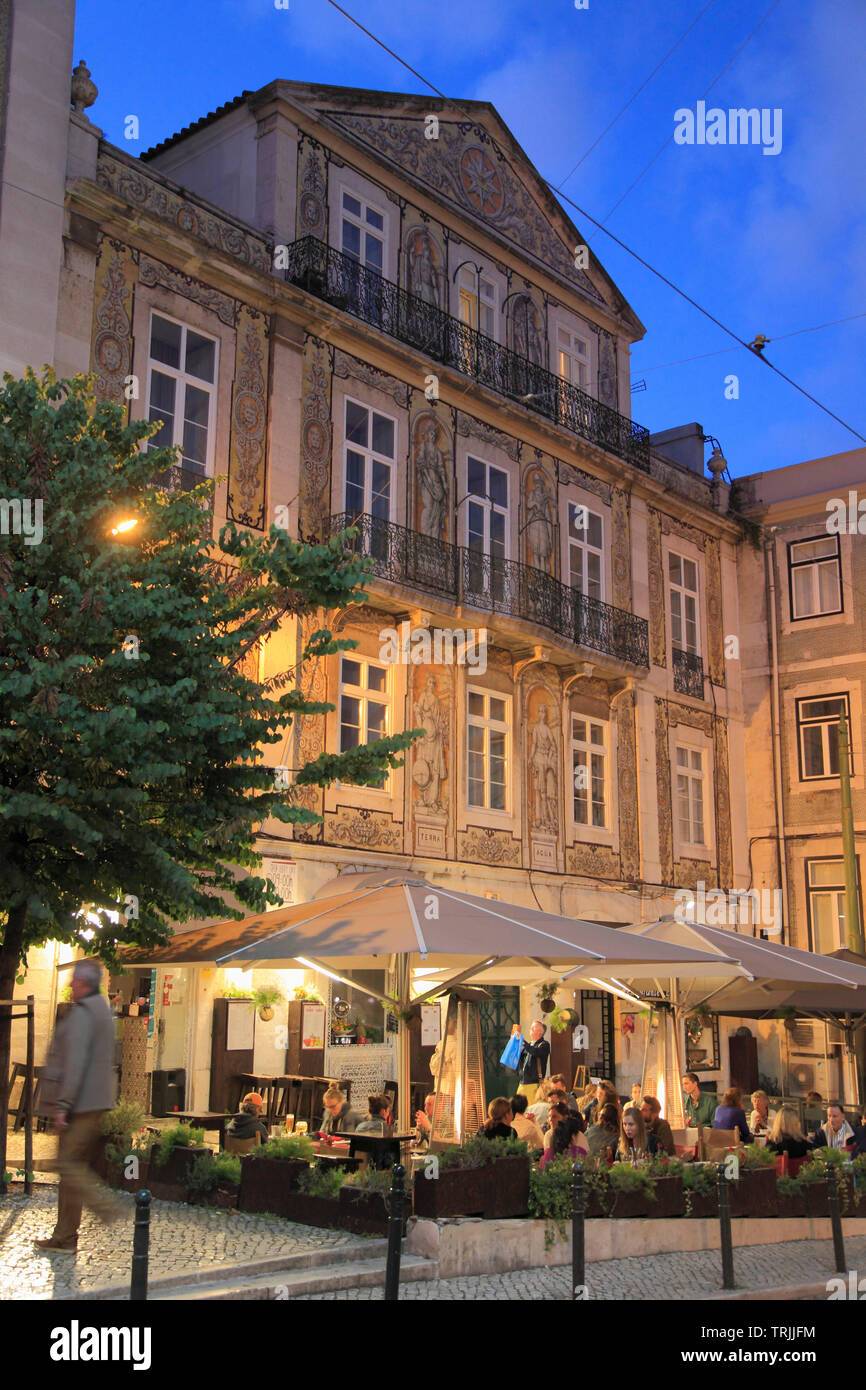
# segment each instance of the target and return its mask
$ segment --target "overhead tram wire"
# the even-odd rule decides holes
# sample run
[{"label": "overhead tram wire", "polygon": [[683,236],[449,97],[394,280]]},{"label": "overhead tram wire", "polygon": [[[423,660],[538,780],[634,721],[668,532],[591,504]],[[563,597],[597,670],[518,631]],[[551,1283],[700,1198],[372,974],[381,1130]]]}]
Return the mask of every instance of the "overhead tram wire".
[{"label": "overhead tram wire", "polygon": [[[647,261],[583,209],[558,186],[545,179],[544,183],[553,193],[571,206],[629,255],[712,322],[742,347],[749,349],[749,344]],[[423,83],[444,100],[445,94],[382,41],[333,0],[327,0],[328,3]],[[753,353],[769,368],[822,411],[866,445],[866,438],[779,369],[762,354]],[[774,3],[748,36],[729,62],[707,90],[712,88],[781,1],[774,0]]]},{"label": "overhead tram wire", "polygon": [[[836,320],[783,334],[775,334],[768,340],[774,342],[781,342],[793,337],[798,336],[860,319],[866,317],[866,313],[859,313]],[[640,368],[642,373],[647,373],[678,365],[682,365],[720,355],[724,355],[735,349],[727,347],[684,359],[680,359],[646,368]]]}]

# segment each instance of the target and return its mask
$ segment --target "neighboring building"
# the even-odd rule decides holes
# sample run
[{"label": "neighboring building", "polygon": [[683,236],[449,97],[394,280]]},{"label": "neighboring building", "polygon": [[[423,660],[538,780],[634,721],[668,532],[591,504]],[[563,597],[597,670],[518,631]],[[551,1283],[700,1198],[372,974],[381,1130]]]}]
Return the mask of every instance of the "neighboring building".
[{"label": "neighboring building", "polygon": [[[866,678],[866,634],[861,604],[866,587],[866,561],[857,505],[866,484],[866,450],[862,448],[737,480],[744,512],[764,528],[764,547],[743,547],[739,571],[751,871],[755,887],[780,890],[787,945],[825,953],[849,946],[845,901],[837,725],[843,707],[849,724],[851,783],[861,920],[863,909],[859,884],[866,841],[866,777],[863,762],[863,703]],[[798,1022],[789,1038],[762,1024],[761,1071],[789,1080],[793,1095],[814,1088],[825,1096],[842,1091],[839,1037],[819,1022]]]},{"label": "neighboring building", "polygon": [[[652,438],[630,419],[629,349],[644,328],[594,256],[582,267],[582,240],[491,105],[279,81],[237,98],[138,159],[106,142],[83,112],[70,112],[66,202],[53,347],[33,346],[37,363],[52,349],[58,374],[94,369],[103,397],[129,403],[132,416],[159,417],[184,454],[171,485],[215,476],[214,528],[228,518],[262,533],[273,521],[305,536],[325,536],[357,520],[360,547],[375,561],[367,606],[327,617],[329,626],[359,641],[358,652],[320,661],[306,673],[308,689],[336,706],[333,715],[306,720],[274,763],[294,768],[320,753],[414,726],[427,734],[381,788],[303,792],[325,823],[293,835],[281,822],[264,826],[259,845],[287,900],[307,901],[339,872],[410,866],[436,883],[613,924],[652,919],[674,909],[677,888],[749,886],[741,664],[727,656],[739,630],[737,572],[743,528],[727,513],[727,487],[704,478],[704,432],[696,424]],[[186,1069],[188,1103],[207,1104],[213,1002],[230,973],[173,970],[134,985],[151,1000],[148,1028],[130,1049],[129,1071]],[[609,996],[585,992],[577,1001],[591,1030],[590,1069],[613,1074],[623,1092],[639,1076],[644,1022]],[[364,1046],[327,1045],[325,1065],[372,1088],[394,1072],[386,1021],[378,1009]],[[485,1016],[489,1077],[513,1022],[536,1012],[533,991],[499,987]],[[262,678],[292,663],[314,624],[281,630],[258,655]],[[276,1070],[272,1025],[256,1033],[256,1070]],[[422,661],[397,660],[387,630],[409,633]],[[457,631],[470,639],[461,664],[453,648]],[[20,363],[24,336],[8,348],[8,361]],[[723,1051],[708,1073],[726,1076]]]}]

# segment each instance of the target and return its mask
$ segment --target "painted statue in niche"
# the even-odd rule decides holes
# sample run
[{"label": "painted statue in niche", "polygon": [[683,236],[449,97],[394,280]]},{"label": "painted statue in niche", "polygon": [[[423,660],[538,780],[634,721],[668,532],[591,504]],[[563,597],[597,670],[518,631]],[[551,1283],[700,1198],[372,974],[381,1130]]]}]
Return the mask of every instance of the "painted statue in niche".
[{"label": "painted statue in niche", "polygon": [[528,761],[533,793],[533,807],[531,821],[533,828],[556,835],[557,828],[558,782],[559,766],[558,751],[555,737],[548,721],[548,705],[540,702],[537,709],[536,723],[531,728]]},{"label": "painted statue in niche", "polygon": [[427,675],[420,695],[414,704],[414,726],[426,730],[423,737],[416,742],[413,772],[413,779],[418,792],[418,804],[426,810],[440,813],[443,809],[441,802],[441,785],[447,774],[446,750],[448,726],[448,713],[438,695],[436,677],[432,673]]},{"label": "painted statue in niche", "polygon": [[529,564],[548,573],[551,571],[551,561],[554,543],[554,528],[552,513],[551,493],[543,473],[537,469],[531,473],[531,481],[527,480],[525,533],[529,550]]},{"label": "painted statue in niche", "polygon": [[407,275],[409,292],[428,303],[440,307],[443,299],[443,256],[432,235],[426,227],[421,226],[411,229],[406,240]]},{"label": "painted statue in niche", "polygon": [[522,295],[516,299],[513,312],[513,350],[519,355],[536,365],[543,365],[544,350],[543,345],[543,336],[540,317],[537,307],[529,295]]},{"label": "painted statue in niche", "polygon": [[418,522],[420,533],[438,540],[443,538],[449,495],[448,471],[446,465],[446,452],[450,452],[446,433],[438,419],[431,413],[425,413],[416,420],[413,433],[413,456],[420,508]]}]

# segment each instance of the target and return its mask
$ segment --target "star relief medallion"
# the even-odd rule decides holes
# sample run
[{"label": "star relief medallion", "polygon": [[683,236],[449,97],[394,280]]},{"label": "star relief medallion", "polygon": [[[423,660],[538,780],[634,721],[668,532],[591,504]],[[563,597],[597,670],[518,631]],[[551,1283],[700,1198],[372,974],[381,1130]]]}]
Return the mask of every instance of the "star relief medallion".
[{"label": "star relief medallion", "polygon": [[471,205],[482,215],[495,217],[501,212],[504,200],[504,192],[501,178],[488,154],[478,146],[470,146],[464,150],[460,160],[460,179],[463,190]]}]

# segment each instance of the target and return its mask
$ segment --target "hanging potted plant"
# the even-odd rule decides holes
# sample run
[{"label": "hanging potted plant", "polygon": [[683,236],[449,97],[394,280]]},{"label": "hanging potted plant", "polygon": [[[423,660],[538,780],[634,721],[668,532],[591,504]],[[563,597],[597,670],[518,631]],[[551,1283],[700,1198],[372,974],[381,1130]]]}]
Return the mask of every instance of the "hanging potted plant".
[{"label": "hanging potted plant", "polygon": [[542,1013],[546,1015],[551,1013],[556,1009],[555,998],[555,993],[558,986],[558,982],[554,980],[543,982],[538,986],[536,997]]},{"label": "hanging potted plant", "polygon": [[549,1024],[553,1032],[560,1034],[570,1027],[576,1026],[580,1021],[579,1014],[575,1009],[554,1007],[548,1019]]},{"label": "hanging potted plant", "polygon": [[259,1018],[264,1022],[270,1021],[274,1016],[274,1005],[281,1002],[284,997],[282,990],[277,987],[264,986],[255,989],[252,998],[253,1007],[258,1010]]}]

